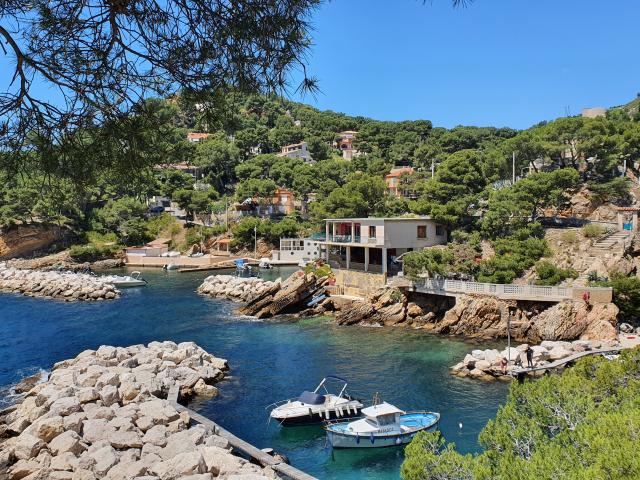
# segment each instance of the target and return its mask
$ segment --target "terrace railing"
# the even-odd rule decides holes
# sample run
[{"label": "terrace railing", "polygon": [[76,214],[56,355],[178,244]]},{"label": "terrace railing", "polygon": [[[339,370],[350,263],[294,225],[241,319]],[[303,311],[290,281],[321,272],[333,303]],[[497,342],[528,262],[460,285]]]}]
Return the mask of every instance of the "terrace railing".
[{"label": "terrace railing", "polygon": [[596,294],[601,298],[602,294],[606,297],[611,295],[611,289],[605,288],[582,287],[578,288],[555,286],[523,285],[484,283],[432,278],[422,278],[412,282],[412,288],[417,292],[439,294],[483,294],[496,296],[505,299],[548,301],[560,301],[568,299],[574,299],[588,291],[590,296]]}]

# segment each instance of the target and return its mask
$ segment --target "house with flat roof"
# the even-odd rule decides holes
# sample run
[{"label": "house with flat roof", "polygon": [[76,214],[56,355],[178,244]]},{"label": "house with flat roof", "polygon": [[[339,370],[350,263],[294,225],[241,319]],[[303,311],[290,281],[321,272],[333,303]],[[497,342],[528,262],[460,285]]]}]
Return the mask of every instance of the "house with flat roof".
[{"label": "house with flat roof", "polygon": [[325,219],[325,234],[320,239],[325,260],[334,268],[358,270],[366,272],[390,274],[400,272],[401,266],[397,260],[400,255],[433,246],[448,243],[448,233],[446,228],[428,217],[398,218],[369,218],[343,218]]},{"label": "house with flat roof", "polygon": [[299,143],[283,146],[278,156],[282,156],[292,158],[300,158],[307,162],[313,161],[312,157],[309,151],[307,142],[301,142]]}]

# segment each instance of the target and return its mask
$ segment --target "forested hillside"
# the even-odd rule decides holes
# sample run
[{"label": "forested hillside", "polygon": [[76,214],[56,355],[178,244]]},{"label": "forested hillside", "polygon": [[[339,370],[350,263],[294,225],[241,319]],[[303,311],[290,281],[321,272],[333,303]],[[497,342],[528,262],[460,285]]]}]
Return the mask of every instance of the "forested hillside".
[{"label": "forested hillside", "polygon": [[[640,155],[640,124],[634,107],[613,109],[606,118],[562,118],[521,131],[505,128],[460,126],[452,129],[435,127],[427,120],[388,122],[324,111],[277,97],[230,95],[222,99],[226,115],[211,117],[202,104],[194,104],[181,97],[148,100],[144,106],[146,115],[76,132],[72,140],[54,147],[39,148],[35,134],[31,151],[25,154],[19,171],[0,169],[0,224],[5,228],[17,223],[47,222],[67,226],[95,247],[139,243],[176,226],[168,219],[147,219],[146,199],[155,194],[170,197],[191,215],[214,215],[248,198],[268,203],[278,187],[285,187],[304,203],[303,209],[281,219],[247,218],[232,226],[237,244],[250,243],[254,226],[265,240],[275,243],[280,236],[315,232],[325,217],[429,215],[448,227],[455,242],[445,252],[431,252],[406,258],[408,269],[463,272],[487,281],[510,282],[549,251],[537,218],[544,210],[563,211],[573,193],[586,188],[596,201],[627,205],[636,201],[630,191]],[[400,177],[401,187],[412,195],[402,196],[388,195],[384,177],[393,166],[412,166],[414,172]],[[278,155],[282,146],[305,141],[314,162]],[[342,131],[355,131],[353,159],[343,160],[338,143]],[[491,241],[495,255],[479,264],[474,258],[480,253],[482,239]],[[223,233],[223,225],[191,232],[187,242],[209,235]],[[197,168],[195,178],[171,166],[184,163]],[[210,134],[197,143],[186,141],[189,131]],[[87,168],[86,156],[91,158],[91,168]]]}]

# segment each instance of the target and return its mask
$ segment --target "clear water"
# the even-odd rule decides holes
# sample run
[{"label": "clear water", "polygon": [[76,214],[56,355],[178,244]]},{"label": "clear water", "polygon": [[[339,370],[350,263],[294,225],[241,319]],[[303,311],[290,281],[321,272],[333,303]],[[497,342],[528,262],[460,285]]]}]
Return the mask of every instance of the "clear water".
[{"label": "clear water", "polygon": [[[324,432],[318,427],[283,428],[267,424],[268,412],[264,407],[273,402],[296,396],[305,389],[313,389],[324,375],[337,374],[347,377],[353,394],[369,400],[377,392],[386,400],[404,409],[426,409],[442,413],[441,431],[464,452],[478,451],[477,435],[505,399],[507,387],[499,383],[481,383],[452,377],[447,370],[474,347],[473,343],[406,330],[354,327],[335,327],[326,317],[294,321],[259,321],[234,315],[235,303],[201,297],[194,292],[206,274],[145,270],[144,275],[150,281],[149,287],[125,290],[121,299],[96,303],[67,303],[9,295],[0,295],[0,384],[4,387],[3,400],[8,401],[8,387],[22,377],[101,344],[127,345],[157,340],[194,341],[217,356],[227,358],[231,367],[228,377],[219,385],[222,394],[213,400],[194,402],[191,406],[258,447],[271,447],[287,456],[295,466],[322,479],[398,479],[403,453],[402,448],[343,451],[332,452],[326,447]],[[268,273],[286,275],[292,270]]]}]

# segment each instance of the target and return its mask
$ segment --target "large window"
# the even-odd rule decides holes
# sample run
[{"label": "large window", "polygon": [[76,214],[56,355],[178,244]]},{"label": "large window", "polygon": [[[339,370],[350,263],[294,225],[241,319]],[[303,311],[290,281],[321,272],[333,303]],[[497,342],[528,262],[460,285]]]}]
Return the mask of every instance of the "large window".
[{"label": "large window", "polygon": [[423,225],[424,226],[417,226],[417,238],[422,239],[426,239],[427,237],[427,227]]},{"label": "large window", "polygon": [[376,226],[369,226],[369,238],[376,238]]}]

